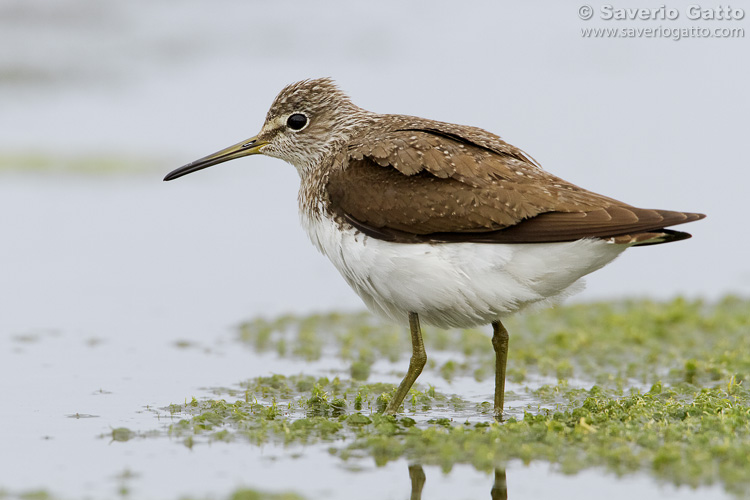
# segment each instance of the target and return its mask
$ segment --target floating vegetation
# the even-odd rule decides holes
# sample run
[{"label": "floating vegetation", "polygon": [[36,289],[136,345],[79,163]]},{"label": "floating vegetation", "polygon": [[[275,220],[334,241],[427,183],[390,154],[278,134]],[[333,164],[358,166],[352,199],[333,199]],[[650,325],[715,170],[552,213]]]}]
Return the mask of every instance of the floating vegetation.
[{"label": "floating vegetation", "polygon": [[[503,423],[492,419],[492,402],[443,393],[430,386],[415,386],[397,417],[382,414],[396,387],[372,381],[383,373],[382,359],[403,364],[410,351],[406,332],[366,314],[337,314],[252,320],[238,328],[240,341],[257,351],[304,360],[332,359],[349,361],[349,368],[324,376],[276,374],[240,382],[231,387],[211,389],[212,398],[192,398],[154,411],[162,424],[146,431],[115,427],[99,436],[112,446],[133,445],[144,439],[167,439],[196,451],[216,441],[234,446],[274,446],[293,455],[310,446],[323,447],[331,456],[355,468],[362,460],[384,465],[400,459],[411,463],[412,487],[419,486],[419,465],[439,467],[446,472],[463,463],[501,478],[508,463],[547,462],[566,475],[595,467],[622,476],[641,472],[671,484],[694,487],[717,484],[739,497],[750,491],[750,381],[750,301],[730,296],[716,303],[678,299],[663,303],[642,300],[569,306],[526,314],[507,321],[511,337],[509,367],[514,381],[528,386],[515,395],[515,406]],[[489,333],[480,330],[444,331],[425,329],[431,376],[452,380],[465,376],[482,380],[492,376],[493,360]],[[234,500],[301,500],[297,493],[239,489],[225,497]],[[46,489],[14,494],[23,498],[54,498]],[[132,475],[123,475],[118,481],[120,495],[128,495]],[[540,378],[551,382],[539,385]]]},{"label": "floating vegetation", "polygon": [[[273,492],[268,492],[246,488],[242,488],[220,498],[228,500],[303,500],[306,498],[294,492],[283,492],[279,493]],[[21,500],[55,500],[58,498],[45,490],[33,490],[21,492],[11,496],[11,493],[0,490],[0,499],[11,498]],[[131,497],[131,493],[125,485],[117,491],[118,497],[127,498]],[[209,500],[200,497],[196,498],[190,497],[181,497],[180,500]],[[211,497],[212,500],[217,497]]]},{"label": "floating vegetation", "polygon": [[[234,492],[227,497],[227,500],[304,500],[305,497],[299,495],[299,494],[291,492],[285,492],[277,493],[260,491],[254,489],[242,488]],[[180,500],[192,500],[194,499],[184,498]]]},{"label": "floating vegetation", "polygon": [[[256,350],[309,361],[331,356],[350,361],[350,379],[276,375],[254,379],[219,393],[226,399],[194,400],[167,408],[173,420],[166,433],[189,447],[216,440],[282,446],[321,443],[342,460],[373,459],[379,466],[400,458],[426,465],[437,465],[448,472],[455,464],[470,464],[482,472],[505,466],[510,460],[544,461],[556,464],[563,473],[574,473],[589,467],[604,467],[619,475],[644,471],[673,484],[695,486],[719,483],[738,495],[750,489],[750,394],[746,386],[750,371],[750,301],[730,296],[716,303],[678,299],[664,303],[645,300],[575,305],[530,313],[508,320],[511,337],[509,372],[516,383],[540,375],[557,379],[557,383],[526,389],[526,410],[500,424],[492,420],[490,401],[472,401],[440,393],[430,387],[413,390],[398,418],[380,414],[393,391],[393,385],[365,383],[376,359],[396,361],[409,355],[408,337],[401,328],[382,322],[368,314],[333,314],[253,320],[239,326],[239,339]],[[478,330],[444,331],[426,328],[424,336],[428,353],[446,353],[428,367],[446,379],[467,375],[480,380],[492,376],[493,359],[488,332]]]},{"label": "floating vegetation", "polygon": [[[716,484],[741,497],[750,490],[750,317],[750,301],[730,296],[716,303],[679,299],[662,303],[643,300],[570,306],[526,314],[507,321],[511,337],[509,365],[514,380],[528,386],[516,393],[516,404],[504,422],[493,421],[491,402],[447,394],[427,385],[413,388],[397,417],[382,414],[396,387],[372,381],[384,372],[377,359],[403,363],[409,352],[407,332],[364,314],[337,314],[252,320],[238,328],[240,341],[258,351],[303,360],[344,359],[351,367],[326,376],[276,374],[240,382],[231,387],[211,389],[212,398],[190,398],[154,411],[164,425],[146,432],[117,427],[100,436],[114,446],[146,439],[168,439],[195,450],[217,441],[235,446],[274,446],[293,454],[310,445],[324,448],[334,458],[354,465],[363,460],[383,465],[399,460],[448,470],[465,463],[480,471],[498,474],[511,462],[547,462],[563,473],[574,474],[587,468],[601,468],[620,476],[641,472],[674,485],[702,486]],[[432,354],[431,375],[451,380],[461,377],[491,378],[493,359],[488,332],[472,330],[446,332],[427,328],[424,334],[428,355]],[[237,490],[232,499],[298,500],[295,494]],[[537,381],[544,377],[551,382],[541,386]]]},{"label": "floating vegetation", "polygon": [[563,473],[575,473],[588,467],[604,467],[619,475],[644,471],[675,484],[695,486],[723,482],[729,490],[738,493],[750,489],[750,471],[746,465],[750,450],[750,392],[736,381],[710,388],[699,388],[687,383],[668,389],[657,383],[645,394],[631,389],[626,395],[596,386],[586,390],[569,388],[566,384],[542,387],[532,393],[541,402],[558,401],[555,409],[528,408],[521,418],[496,423],[488,413],[484,418],[460,419],[445,417],[428,419],[412,410],[420,409],[428,415],[449,414],[453,408],[470,407],[480,416],[481,407],[454,397],[414,390],[406,409],[407,416],[392,417],[379,413],[392,386],[353,383],[302,376],[287,377],[276,375],[247,382],[245,397],[234,400],[194,400],[165,409],[175,417],[183,417],[169,426],[166,434],[189,447],[215,441],[286,445],[326,443],[331,454],[345,460],[371,458],[380,466],[403,457],[413,463],[439,466],[447,473],[455,464],[469,464],[486,473],[515,459],[528,463],[541,460],[557,464]]},{"label": "floating vegetation", "polygon": [[129,174],[139,174],[157,172],[170,162],[162,159],[152,158],[143,158],[117,152],[95,153],[84,155],[67,155],[56,153],[40,151],[24,151],[20,152],[0,152],[0,173],[7,172],[40,173],[57,173],[85,175]]},{"label": "floating vegetation", "polygon": [[[750,301],[730,296],[715,304],[679,298],[669,302],[638,300],[610,303],[580,304],[530,312],[509,318],[505,323],[510,335],[510,348],[508,360],[508,380],[522,383],[531,375],[553,376],[560,380],[574,378],[591,380],[600,385],[625,387],[636,383],[646,387],[659,382],[701,384],[733,379],[740,383],[750,376]],[[405,328],[381,321],[368,313],[350,314],[331,313],[304,317],[284,316],[272,320],[260,318],[243,323],[238,329],[238,339],[259,352],[273,352],[280,356],[314,360],[330,355],[349,361],[352,378],[365,381],[369,375],[367,368],[380,359],[395,361],[410,356],[411,346]],[[458,376],[470,376],[480,380],[494,376],[494,357],[490,342],[491,332],[475,329],[446,331],[424,326],[424,339],[428,356],[427,370],[436,370],[446,381]],[[451,355],[449,361],[437,362],[432,355],[441,351]]]}]

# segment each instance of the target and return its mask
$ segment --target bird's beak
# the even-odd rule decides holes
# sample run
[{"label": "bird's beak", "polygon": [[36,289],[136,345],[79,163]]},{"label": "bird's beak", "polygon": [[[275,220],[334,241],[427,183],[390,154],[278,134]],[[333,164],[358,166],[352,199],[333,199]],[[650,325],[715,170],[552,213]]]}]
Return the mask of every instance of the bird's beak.
[{"label": "bird's beak", "polygon": [[164,181],[169,181],[214,165],[245,156],[259,154],[262,148],[269,142],[260,140],[256,136],[251,139],[244,141],[212,154],[199,159],[174,170],[165,176]]}]

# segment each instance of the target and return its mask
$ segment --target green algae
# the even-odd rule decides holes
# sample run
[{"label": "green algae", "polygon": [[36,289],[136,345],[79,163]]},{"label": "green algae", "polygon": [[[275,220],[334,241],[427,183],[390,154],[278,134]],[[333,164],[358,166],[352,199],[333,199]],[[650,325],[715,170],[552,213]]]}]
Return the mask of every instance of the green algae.
[{"label": "green algae", "polygon": [[[244,390],[228,390],[226,394],[240,398],[230,401],[225,399],[191,400],[183,404],[172,404],[165,408],[173,418],[186,416],[168,426],[167,434],[191,447],[200,442],[244,440],[256,444],[272,443],[295,444],[306,444],[339,440],[348,437],[346,430],[372,424],[372,418],[379,418],[395,388],[393,384],[362,384],[358,382],[298,375],[289,377],[275,375],[268,377],[261,377],[239,384]],[[425,392],[414,389],[404,405],[405,411],[413,412],[436,410],[455,413],[464,404],[459,398]]]},{"label": "green algae", "polygon": [[20,493],[17,497],[21,500],[52,500],[54,497],[50,493],[45,490],[31,490],[33,491],[28,491]]},{"label": "green algae", "polygon": [[[319,446],[353,470],[366,460],[380,466],[399,460],[440,468],[446,472],[463,463],[486,473],[505,469],[510,463],[549,462],[560,473],[575,474],[586,469],[600,469],[619,476],[645,473],[663,482],[694,487],[716,484],[739,497],[750,491],[750,381],[750,301],[730,296],[716,303],[678,299],[669,302],[633,301],[576,305],[525,314],[506,322],[511,335],[510,364],[514,380],[529,383],[515,396],[512,416],[500,424],[492,419],[492,403],[440,392],[431,386],[416,384],[397,418],[381,414],[395,386],[376,382],[375,360],[388,359],[404,365],[410,349],[405,327],[388,325],[366,314],[337,314],[249,321],[239,329],[242,342],[258,350],[281,356],[309,360],[333,357],[348,360],[353,368],[321,376],[302,374],[259,377],[210,390],[211,398],[189,398],[153,411],[162,423],[158,429],[139,432],[119,426],[99,436],[114,447],[144,439],[168,439],[195,452],[216,442],[237,446],[274,446],[293,455],[308,446]],[[427,328],[424,335],[432,363],[418,381],[426,384],[436,377],[452,380],[468,376],[482,381],[494,374],[489,331],[471,330],[446,332]],[[299,500],[298,494],[241,489],[221,498],[261,500]],[[127,480],[118,481],[121,497],[130,494]],[[540,386],[540,375],[552,382]],[[34,494],[53,496],[42,489]]]},{"label": "green algae", "polygon": [[[228,500],[304,500],[305,496],[292,492],[270,492],[247,488],[240,488],[225,496],[219,497]],[[14,498],[20,500],[54,500],[60,498],[45,490],[36,490],[24,491],[11,496],[10,492],[0,490],[0,499],[9,498]],[[127,498],[131,496],[131,491],[124,485],[119,486],[117,492],[117,496],[123,498]],[[180,497],[180,500],[204,500],[203,498],[185,497]],[[122,477],[124,481],[132,477]],[[124,471],[123,476],[129,473]],[[211,496],[212,499],[218,498]]]},{"label": "green algae", "polygon": [[[733,296],[714,303],[679,298],[665,303],[645,300],[575,305],[528,313],[506,321],[510,334],[509,379],[522,382],[541,375],[557,379],[557,383],[527,389],[523,399],[530,401],[523,413],[498,424],[491,417],[492,403],[471,401],[417,386],[406,399],[403,410],[407,416],[392,417],[380,414],[393,391],[393,385],[360,382],[373,376],[369,369],[376,359],[400,360],[411,352],[405,328],[384,323],[365,313],[316,315],[302,318],[255,319],[239,326],[239,339],[257,351],[310,360],[332,355],[350,362],[352,380],[276,375],[243,382],[238,388],[222,391],[230,400],[196,400],[170,407],[173,418],[184,417],[169,427],[168,435],[191,446],[216,440],[287,445],[321,443],[342,460],[373,459],[379,466],[404,457],[412,463],[438,466],[447,471],[457,464],[467,464],[486,472],[515,460],[551,462],[565,474],[596,467],[621,475],[643,472],[673,484],[695,486],[719,483],[738,495],[750,489],[750,394],[747,387],[750,374],[750,302]],[[446,380],[466,376],[481,380],[494,375],[490,333],[478,330],[446,331],[424,328],[427,353],[447,353],[427,369]],[[430,380],[427,372],[419,382]]]},{"label": "green algae", "polygon": [[[647,386],[660,381],[698,384],[735,377],[740,382],[750,375],[750,334],[750,302],[730,296],[716,303],[680,298],[667,302],[636,300],[612,303],[582,304],[529,312],[509,318],[505,323],[510,335],[510,345],[507,378],[515,382],[523,382],[531,375],[551,376],[562,380],[571,378],[590,379],[601,385],[620,385],[636,382]],[[270,319],[258,318],[244,323],[238,327],[238,339],[259,352],[274,352],[282,356],[315,361],[328,353],[350,362],[352,377],[362,380],[370,373],[365,368],[377,359],[400,360],[412,352],[405,325],[391,325],[366,313],[350,314],[330,313],[299,318],[291,316]],[[460,375],[481,380],[494,376],[494,356],[490,342],[490,332],[477,329],[445,331],[423,326],[423,335],[428,356],[427,368],[448,381]],[[431,353],[450,353],[451,360],[440,363],[431,358]]]},{"label": "green algae", "polygon": [[139,157],[119,152],[106,152],[70,155],[43,151],[20,151],[18,152],[0,152],[0,173],[12,172],[14,173],[73,174],[91,176],[118,174],[139,174],[157,172],[170,162],[163,159]]},{"label": "green algae", "polygon": [[[305,497],[293,492],[284,492],[278,493],[261,491],[247,488],[243,488],[235,491],[228,496],[226,500],[304,500]],[[196,500],[198,499],[187,498],[183,498],[180,500]]]},{"label": "green algae", "polygon": [[133,438],[136,437],[136,433],[128,428],[121,427],[112,429],[111,433],[111,437],[113,441],[124,442],[128,441]]},{"label": "green algae", "polygon": [[[169,406],[170,413],[188,416],[169,426],[168,435],[191,447],[202,442],[223,441],[242,441],[257,445],[272,443],[283,445],[327,443],[331,454],[344,460],[372,458],[378,466],[403,458],[413,463],[438,466],[447,472],[457,464],[470,464],[479,470],[488,472],[513,460],[528,463],[541,460],[557,464],[561,472],[570,473],[593,467],[603,467],[619,475],[643,471],[678,485],[700,486],[720,482],[730,491],[738,493],[750,489],[750,470],[746,467],[750,452],[750,392],[735,380],[712,388],[699,388],[685,383],[671,389],[657,383],[645,394],[633,389],[627,395],[595,386],[588,389],[570,388],[565,384],[544,387],[532,392],[542,402],[554,397],[557,408],[536,410],[530,406],[521,418],[498,423],[491,419],[467,419],[435,418],[419,422],[408,416],[396,417],[383,415],[372,409],[373,395],[383,388],[338,381],[319,380],[310,385],[306,376],[290,377],[273,376],[267,393],[274,401],[262,403],[251,397],[230,402],[225,400],[193,400],[183,405]],[[459,398],[414,391],[412,402],[456,406]],[[347,410],[362,393],[370,410],[366,412]],[[254,387],[265,386],[259,378]]]}]

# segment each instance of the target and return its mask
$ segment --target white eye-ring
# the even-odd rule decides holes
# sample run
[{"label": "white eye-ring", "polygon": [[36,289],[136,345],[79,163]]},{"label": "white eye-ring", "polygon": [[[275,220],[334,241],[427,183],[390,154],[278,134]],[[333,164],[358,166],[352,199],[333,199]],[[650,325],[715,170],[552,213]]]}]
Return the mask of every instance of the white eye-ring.
[{"label": "white eye-ring", "polygon": [[306,115],[301,113],[293,113],[287,118],[286,124],[288,128],[295,131],[299,131],[303,129],[308,125],[309,121]]}]

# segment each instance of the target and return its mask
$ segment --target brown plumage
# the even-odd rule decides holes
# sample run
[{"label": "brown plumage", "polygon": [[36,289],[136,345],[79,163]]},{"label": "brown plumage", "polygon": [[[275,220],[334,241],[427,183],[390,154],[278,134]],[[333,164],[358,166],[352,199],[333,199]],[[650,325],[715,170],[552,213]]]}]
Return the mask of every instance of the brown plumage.
[{"label": "brown plumage", "polygon": [[399,115],[381,115],[358,108],[328,78],[298,82],[283,89],[271,106],[259,135],[181,167],[166,176],[165,181],[232,159],[257,153],[278,158],[293,164],[301,177],[299,201],[302,224],[314,245],[326,255],[371,310],[396,320],[409,321],[413,353],[407,373],[385,410],[394,415],[426,363],[419,319],[438,326],[466,327],[491,323],[493,328],[492,344],[496,355],[495,416],[502,417],[509,334],[500,319],[533,303],[564,297],[579,279],[609,263],[629,246],[656,244],[688,238],[689,234],[664,228],[704,218],[701,214],[640,208],[585,190],[546,172],[524,152],[482,129]]},{"label": "brown plumage", "polygon": [[540,243],[570,241],[585,238],[618,238],[617,243],[658,243],[687,238],[690,234],[663,230],[667,227],[704,218],[701,214],[639,208],[581,188],[544,171],[523,152],[494,135],[480,129],[403,116],[389,115],[347,146],[345,153],[338,155],[330,171],[325,188],[332,212],[370,236],[396,242]]}]

